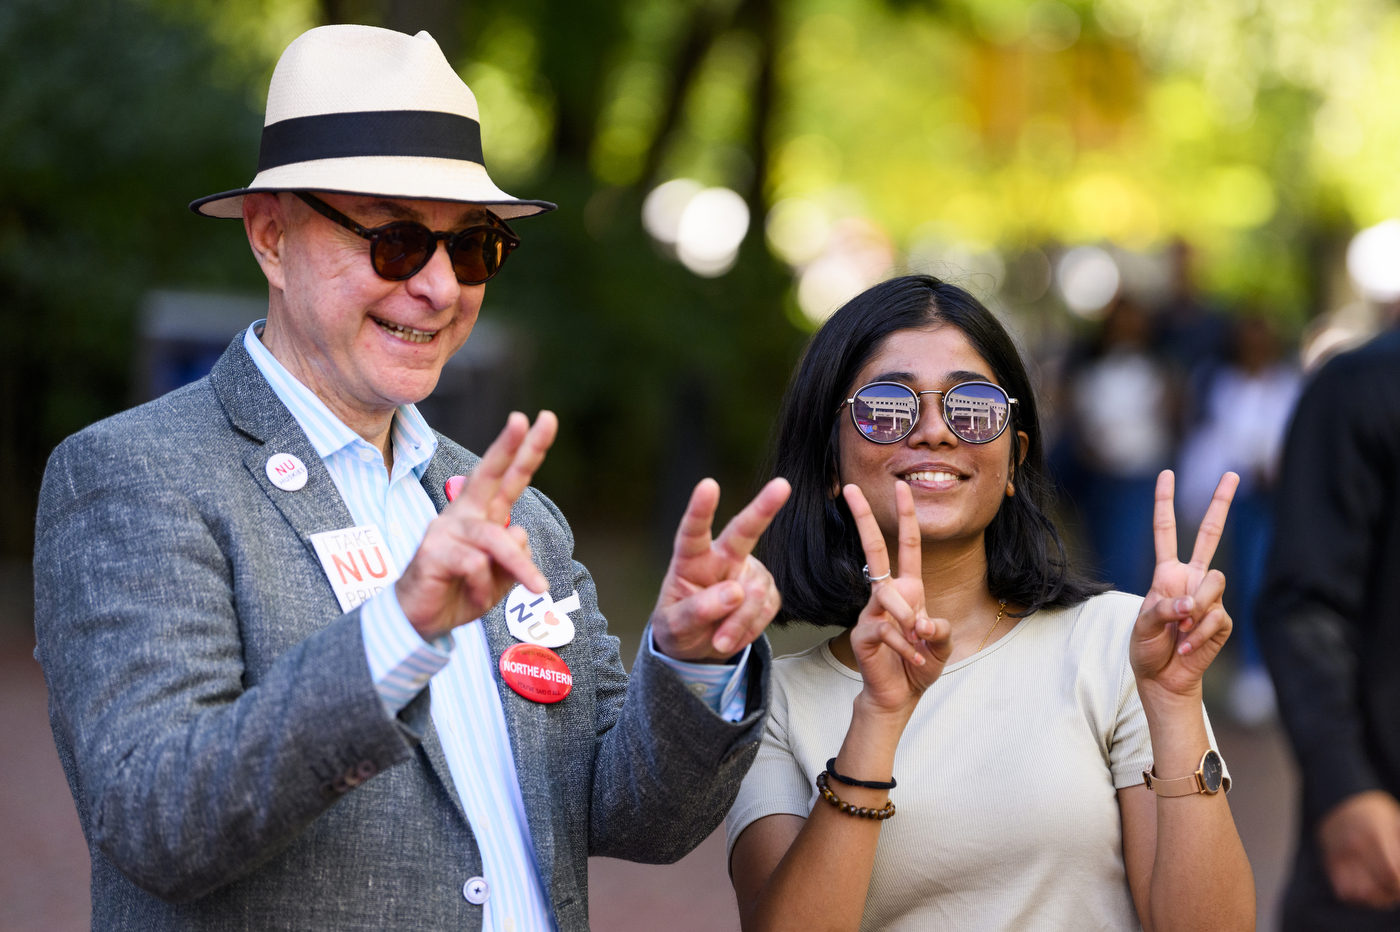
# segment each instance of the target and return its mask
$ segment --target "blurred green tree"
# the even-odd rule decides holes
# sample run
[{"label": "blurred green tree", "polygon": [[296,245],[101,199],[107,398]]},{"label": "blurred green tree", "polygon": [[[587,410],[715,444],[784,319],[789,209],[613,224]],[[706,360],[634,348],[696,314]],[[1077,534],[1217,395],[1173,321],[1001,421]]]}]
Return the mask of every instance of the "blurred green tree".
[{"label": "blurred green tree", "polygon": [[183,205],[202,192],[233,188],[245,180],[260,125],[246,89],[260,77],[220,51],[199,21],[179,20],[140,0],[12,0],[0,6],[0,225],[0,554],[27,557],[33,541],[33,516],[39,480],[50,449],[64,436],[127,405],[136,315],[141,294],[156,283],[255,288],[259,271],[246,260],[246,246],[190,214]]},{"label": "blurred green tree", "polygon": [[[713,470],[735,502],[754,476],[782,387],[804,339],[840,289],[869,277],[953,260],[981,269],[982,291],[1043,334],[1064,316],[1053,294],[1008,282],[1061,246],[1097,242],[1148,254],[1183,236],[1196,246],[1204,287],[1224,299],[1259,301],[1296,322],[1334,299],[1336,246],[1354,226],[1400,214],[1400,141],[1392,117],[1400,48],[1400,11],[1391,0],[1277,0],[1215,5],[1172,0],[112,0],[9,0],[0,18],[0,315],[0,551],[27,553],[34,494],[47,450],[66,433],[125,404],[136,301],[150,286],[263,287],[236,224],[204,222],[183,210],[192,197],[245,183],[253,171],[261,106],[272,64],[290,39],[316,22],[361,22],[432,33],[479,97],[488,166],[508,191],[558,201],[559,213],[520,223],[526,245],[488,291],[484,313],[514,324],[535,342],[534,401],[561,414],[563,432],[539,480],[578,519],[669,524],[692,480]],[[713,279],[694,276],[642,230],[641,203],[653,186],[679,176],[738,190],[750,204],[751,226],[732,271]],[[822,257],[842,248],[854,253],[835,285]]]}]

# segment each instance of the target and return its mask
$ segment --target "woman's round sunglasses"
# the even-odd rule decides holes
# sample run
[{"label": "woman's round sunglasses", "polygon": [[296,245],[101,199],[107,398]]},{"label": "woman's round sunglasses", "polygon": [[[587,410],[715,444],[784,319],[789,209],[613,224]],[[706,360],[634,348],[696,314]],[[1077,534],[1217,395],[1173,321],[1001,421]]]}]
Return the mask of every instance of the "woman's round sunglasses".
[{"label": "woman's round sunglasses", "polygon": [[449,257],[458,282],[467,285],[482,284],[496,275],[508,256],[522,242],[505,222],[488,211],[489,224],[472,226],[456,232],[439,232],[413,221],[399,221],[368,229],[308,192],[294,192],[298,198],[328,219],[370,241],[370,259],[375,272],[385,280],[400,281],[413,277],[428,264],[440,241],[445,240]]},{"label": "woman's round sunglasses", "polygon": [[849,406],[854,424],[863,437],[875,443],[888,444],[900,441],[910,434],[919,420],[921,395],[930,394],[941,395],[943,419],[951,431],[962,440],[976,444],[988,443],[1000,436],[1010,422],[1011,406],[1018,403],[996,384],[983,381],[962,382],[945,391],[933,390],[918,392],[900,382],[876,381],[860,387],[841,407]]}]

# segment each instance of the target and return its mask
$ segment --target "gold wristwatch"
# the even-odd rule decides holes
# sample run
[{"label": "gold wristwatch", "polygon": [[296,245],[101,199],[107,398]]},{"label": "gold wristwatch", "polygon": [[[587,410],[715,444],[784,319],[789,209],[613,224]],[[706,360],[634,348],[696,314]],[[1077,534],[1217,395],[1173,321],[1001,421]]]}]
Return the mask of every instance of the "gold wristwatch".
[{"label": "gold wristwatch", "polygon": [[1147,787],[1161,797],[1178,797],[1196,794],[1214,795],[1220,791],[1224,777],[1224,763],[1218,752],[1213,749],[1208,749],[1203,756],[1197,771],[1184,777],[1167,779],[1154,776],[1151,769],[1143,772],[1144,780]]}]

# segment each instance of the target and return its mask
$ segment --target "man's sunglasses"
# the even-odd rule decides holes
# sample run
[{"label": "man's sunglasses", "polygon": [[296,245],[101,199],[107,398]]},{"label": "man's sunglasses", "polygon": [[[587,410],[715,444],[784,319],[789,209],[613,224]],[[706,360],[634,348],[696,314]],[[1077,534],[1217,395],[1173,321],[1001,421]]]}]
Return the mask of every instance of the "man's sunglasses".
[{"label": "man's sunglasses", "polygon": [[370,259],[375,272],[385,280],[400,281],[413,277],[427,265],[435,252],[439,241],[446,241],[448,255],[458,282],[467,285],[482,284],[496,275],[508,256],[522,242],[505,222],[488,211],[489,224],[472,226],[457,232],[439,232],[413,221],[399,221],[368,229],[308,192],[294,192],[299,199],[328,219],[370,241]]},{"label": "man's sunglasses", "polygon": [[976,444],[988,443],[1000,436],[1010,422],[1011,406],[1018,402],[997,385],[982,381],[962,382],[945,391],[934,390],[918,392],[899,382],[877,381],[862,386],[840,406],[849,406],[854,424],[863,437],[875,443],[886,444],[899,442],[910,434],[919,420],[921,396],[927,394],[942,395],[942,417],[951,431],[962,440]]}]

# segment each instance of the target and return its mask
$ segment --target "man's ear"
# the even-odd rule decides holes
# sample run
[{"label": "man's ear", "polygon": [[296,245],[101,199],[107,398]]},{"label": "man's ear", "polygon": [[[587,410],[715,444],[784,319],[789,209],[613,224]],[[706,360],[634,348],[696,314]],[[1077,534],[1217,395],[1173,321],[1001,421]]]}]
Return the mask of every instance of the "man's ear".
[{"label": "man's ear", "polygon": [[244,225],[250,246],[271,287],[285,291],[286,281],[284,259],[287,226],[286,205],[278,195],[269,193],[250,193],[244,197],[242,208]]}]

